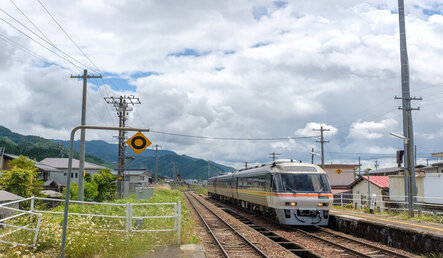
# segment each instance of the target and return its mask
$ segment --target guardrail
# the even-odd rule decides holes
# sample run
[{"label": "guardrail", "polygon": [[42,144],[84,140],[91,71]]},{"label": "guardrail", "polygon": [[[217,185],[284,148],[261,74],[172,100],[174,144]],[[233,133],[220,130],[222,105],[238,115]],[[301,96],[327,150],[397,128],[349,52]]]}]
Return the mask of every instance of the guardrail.
[{"label": "guardrail", "polygon": [[[69,203],[72,203],[88,205],[98,205],[122,207],[121,215],[98,214],[90,213],[80,213],[68,212],[68,215],[73,216],[79,216],[96,217],[120,219],[125,220],[125,229],[103,229],[103,231],[126,232],[127,238],[131,232],[158,232],[177,231],[177,244],[180,244],[181,220],[181,202],[175,203],[106,203],[70,200]],[[0,226],[15,228],[15,229],[0,236],[0,243],[3,243],[31,247],[35,247],[37,240],[43,214],[48,214],[63,215],[64,212],[53,211],[37,210],[34,203],[38,200],[65,203],[64,199],[33,197],[1,204],[0,207],[0,211],[3,209],[9,210],[18,213],[2,219],[0,219]],[[154,229],[138,229],[133,227],[133,220],[144,220],[146,219],[173,219],[174,223],[172,228]],[[173,211],[172,214],[157,216],[134,216],[134,207],[138,207],[140,206],[171,206]],[[6,241],[2,240],[3,237],[12,234],[20,230],[36,231],[33,238],[33,243],[29,245],[21,243]],[[39,217],[35,228],[29,228],[30,225],[20,226],[4,223],[6,221],[14,219],[26,215],[34,215]],[[9,207],[7,205],[24,203],[30,201],[30,211]]]},{"label": "guardrail", "polygon": [[[379,209],[383,212],[386,210],[407,211],[408,202],[404,200],[406,200],[407,196],[393,195],[375,195],[375,207]],[[414,207],[415,212],[420,213],[431,213],[437,215],[443,215],[443,197],[433,197],[415,196]],[[362,194],[340,193],[338,194],[334,194],[334,205],[338,205],[342,207],[349,205],[357,209],[361,209],[369,207],[371,197],[370,199],[367,194]],[[434,202],[424,202],[424,200],[431,200]]]}]

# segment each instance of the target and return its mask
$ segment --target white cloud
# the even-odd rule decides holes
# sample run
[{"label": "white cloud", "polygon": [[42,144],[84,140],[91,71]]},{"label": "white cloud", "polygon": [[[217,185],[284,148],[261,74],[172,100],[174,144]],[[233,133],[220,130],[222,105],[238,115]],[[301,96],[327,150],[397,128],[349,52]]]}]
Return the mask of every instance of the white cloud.
[{"label": "white cloud", "polygon": [[[338,129],[331,125],[328,125],[324,123],[323,123],[310,122],[306,124],[304,128],[298,129],[295,131],[295,135],[298,136],[309,136],[320,135],[319,129],[320,130],[322,126],[324,128],[322,129],[326,129],[329,131],[324,131],[323,135],[325,136],[323,137],[330,137],[336,135],[338,131]],[[314,129],[318,130],[316,131],[312,130]]]},{"label": "white cloud", "polygon": [[[47,7],[92,60],[104,71],[129,80],[137,86],[135,92],[119,92],[103,85],[97,92],[92,79],[88,93],[87,120],[89,124],[113,125],[117,120],[113,107],[104,103],[102,97],[135,94],[141,101],[130,114],[128,124],[175,133],[224,137],[260,138],[319,135],[311,129],[322,126],[332,129],[324,135],[331,142],[326,145],[332,158],[342,159],[340,152],[359,152],[366,147],[370,153],[391,151],[400,143],[385,136],[391,131],[401,131],[401,111],[396,109],[401,103],[392,97],[401,94],[397,7],[396,3],[377,0],[363,2],[336,0],[332,9],[329,1],[289,1],[285,7],[279,9],[272,1],[191,1],[172,3],[165,1],[71,1],[60,5],[56,0],[46,0]],[[3,119],[2,124],[20,133],[67,139],[72,128],[80,123],[81,82],[69,78],[69,74],[79,72],[68,63],[39,46],[1,21],[0,34],[45,57],[43,61],[0,39],[0,106],[9,119]],[[406,2],[406,20],[412,93],[424,97],[421,110],[413,113],[418,145],[428,152],[435,151],[441,144],[441,86],[443,81],[439,68],[443,66],[443,16],[437,13],[431,16],[424,14],[423,9],[441,9],[433,0]],[[267,142],[242,142],[205,140],[150,134],[153,139],[169,149],[190,155],[240,165],[242,161],[261,162],[268,160],[268,152],[282,152],[282,158],[309,159],[310,148],[319,146],[314,139]],[[58,47],[88,66],[92,66],[36,3],[17,3]],[[3,1],[0,7],[27,24],[26,20],[9,2]],[[104,139],[115,142],[111,133],[91,132],[86,133],[89,139]],[[159,74],[134,79],[129,76],[136,72],[155,72]],[[172,56],[190,48],[202,56]],[[267,11],[260,17],[253,15],[258,9]],[[112,78],[106,81],[112,86],[119,82]]]},{"label": "white cloud", "polygon": [[386,119],[379,122],[370,121],[360,122],[356,122],[351,125],[349,132],[349,137],[357,139],[378,139],[383,137],[389,134],[389,131],[392,131],[393,128],[398,125],[397,121],[393,119]]}]

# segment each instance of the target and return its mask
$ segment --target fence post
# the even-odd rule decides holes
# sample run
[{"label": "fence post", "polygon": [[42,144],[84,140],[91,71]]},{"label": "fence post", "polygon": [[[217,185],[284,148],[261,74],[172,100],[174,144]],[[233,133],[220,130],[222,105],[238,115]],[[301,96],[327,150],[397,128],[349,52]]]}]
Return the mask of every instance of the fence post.
[{"label": "fence post", "polygon": [[126,238],[129,239],[129,221],[130,217],[129,219],[130,215],[130,205],[128,201],[126,204]]},{"label": "fence post", "polygon": [[343,193],[340,193],[340,206],[343,207]]},{"label": "fence post", "polygon": [[30,208],[31,213],[34,209],[34,204],[35,198],[34,200],[35,196],[32,196]]},{"label": "fence post", "polygon": [[181,201],[178,202],[178,208],[177,217],[176,219],[178,220],[177,224],[178,222],[177,233],[177,244],[180,245],[181,241],[181,235],[180,237],[181,231]]}]

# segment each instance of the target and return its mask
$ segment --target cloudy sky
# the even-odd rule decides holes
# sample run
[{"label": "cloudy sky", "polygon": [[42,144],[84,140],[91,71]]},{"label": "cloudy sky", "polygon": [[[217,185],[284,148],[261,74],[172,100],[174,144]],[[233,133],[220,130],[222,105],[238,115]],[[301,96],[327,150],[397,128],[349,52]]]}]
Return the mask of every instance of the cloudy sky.
[{"label": "cloudy sky", "polygon": [[[293,158],[310,163],[312,147],[319,153],[320,147],[315,138],[295,139],[299,137],[320,135],[313,128],[328,127],[325,161],[329,163],[356,163],[359,155],[364,161],[364,167],[372,167],[375,160],[383,167],[393,166],[396,149],[402,148],[402,140],[389,136],[389,132],[402,133],[401,101],[393,99],[401,94],[397,1],[318,0],[314,1],[191,1],[79,0],[69,1],[43,0],[4,0],[0,4],[0,105],[2,112],[1,124],[18,133],[68,140],[71,129],[80,124],[82,81],[70,78],[86,69],[93,74],[103,74],[104,79],[89,79],[87,104],[87,124],[113,126],[118,125],[116,111],[102,99],[109,96],[134,95],[141,101],[129,115],[128,125],[132,127],[146,127],[156,131],[146,134],[150,140],[166,149],[239,167],[244,162],[268,162],[270,152],[281,153],[280,158]],[[443,108],[443,1],[419,0],[406,0],[406,24],[411,80],[411,95],[423,97],[423,101],[414,101],[412,106],[420,106],[422,110],[413,112],[414,125],[419,163],[430,157],[430,153],[443,151]],[[100,139],[115,143],[114,133],[87,131],[87,140]],[[172,136],[157,132],[210,137],[261,139],[257,140],[219,140]],[[79,47],[70,40],[49,14],[55,19]]]}]

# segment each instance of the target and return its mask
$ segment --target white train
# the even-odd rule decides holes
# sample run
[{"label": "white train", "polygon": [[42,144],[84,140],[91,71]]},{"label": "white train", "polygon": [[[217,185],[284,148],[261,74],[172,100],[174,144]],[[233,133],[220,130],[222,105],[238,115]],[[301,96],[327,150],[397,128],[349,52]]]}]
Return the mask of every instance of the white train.
[{"label": "white train", "polygon": [[333,202],[333,196],[330,186],[328,177],[324,170],[318,166],[310,164],[294,162],[291,160],[279,160],[269,164],[263,164],[263,165],[213,177],[208,180],[208,193],[211,197],[231,202],[243,207],[253,212],[258,212],[270,217],[277,219],[281,224],[294,225],[315,225],[324,226],[328,225],[329,217],[329,209]]}]

